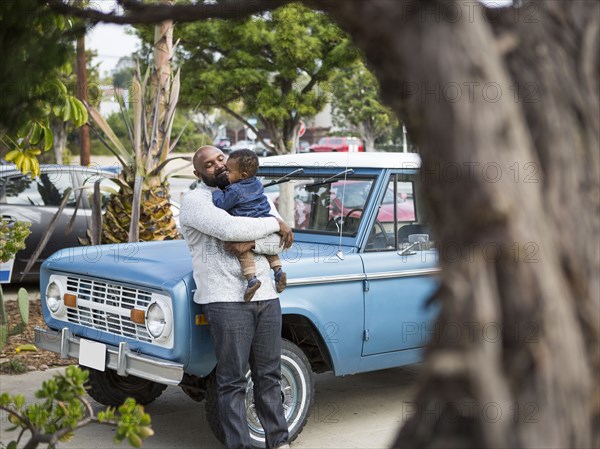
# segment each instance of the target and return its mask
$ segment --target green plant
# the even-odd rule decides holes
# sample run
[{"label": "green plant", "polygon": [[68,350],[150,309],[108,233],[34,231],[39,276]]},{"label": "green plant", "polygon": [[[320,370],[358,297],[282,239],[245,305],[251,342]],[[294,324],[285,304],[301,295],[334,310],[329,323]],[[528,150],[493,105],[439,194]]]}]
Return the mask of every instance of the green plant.
[{"label": "green plant", "polygon": [[24,396],[19,394],[12,396],[7,393],[0,394],[0,409],[8,412],[8,421],[14,426],[7,431],[21,430],[16,440],[11,441],[5,448],[16,449],[26,431],[30,431],[30,438],[24,447],[28,449],[33,449],[45,443],[49,449],[55,449],[59,442],[71,440],[76,430],[92,422],[117,425],[117,431],[114,437],[114,442],[120,442],[126,439],[135,448],[141,447],[142,441],[153,434],[150,417],[139,404],[129,398],[116,410],[110,407],[96,415],[90,403],[85,397],[85,386],[89,372],[72,365],[63,373],[55,374],[52,379],[43,382],[41,389],[35,392],[35,397],[44,401],[27,405]]},{"label": "green plant", "polygon": [[29,228],[32,223],[19,221],[11,222],[2,218],[0,221],[0,262],[6,262],[14,257],[18,251],[25,248],[25,240],[31,232]]},{"label": "green plant", "polygon": [[10,328],[5,308],[3,293],[0,286],[0,351],[3,350],[9,336],[15,335],[23,332],[29,320],[29,300],[28,293],[24,288],[20,288],[17,295],[18,304],[21,321]]},{"label": "green plant", "polygon": [[[14,222],[9,222],[4,219],[0,219],[0,262],[6,262],[13,258],[18,251],[25,248],[24,241],[31,232],[29,228],[31,223],[18,221]],[[2,287],[0,285],[0,351],[3,349],[9,336],[21,333],[28,322],[29,312],[29,300],[27,291],[21,287],[18,292],[18,300],[21,322],[17,324],[10,330],[8,320],[4,303],[4,299]]]},{"label": "green plant", "polygon": [[28,370],[27,366],[21,361],[16,359],[13,359],[0,364],[0,372],[2,373],[17,374],[21,374],[27,372]]}]

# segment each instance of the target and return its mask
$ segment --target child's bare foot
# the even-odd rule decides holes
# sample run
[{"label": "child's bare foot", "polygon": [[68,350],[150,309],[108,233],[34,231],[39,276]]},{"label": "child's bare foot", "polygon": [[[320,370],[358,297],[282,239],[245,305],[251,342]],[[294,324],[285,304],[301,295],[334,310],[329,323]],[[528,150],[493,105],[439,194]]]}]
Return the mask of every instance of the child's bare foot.
[{"label": "child's bare foot", "polygon": [[256,292],[260,287],[262,282],[255,277],[254,277],[248,281],[247,287],[244,293],[244,301],[247,302],[251,301],[254,296]]},{"label": "child's bare foot", "polygon": [[274,272],[274,277],[276,286],[276,290],[278,294],[284,291],[287,285],[287,276],[285,272],[280,268],[278,270]]}]

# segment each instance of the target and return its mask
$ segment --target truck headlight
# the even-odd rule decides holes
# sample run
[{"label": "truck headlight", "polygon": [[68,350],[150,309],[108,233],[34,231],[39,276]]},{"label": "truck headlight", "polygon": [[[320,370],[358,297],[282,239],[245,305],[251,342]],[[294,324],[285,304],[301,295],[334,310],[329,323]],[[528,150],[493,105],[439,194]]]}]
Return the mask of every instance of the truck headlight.
[{"label": "truck headlight", "polygon": [[57,313],[61,307],[63,303],[62,296],[63,294],[62,289],[60,284],[54,281],[47,286],[46,293],[46,303],[51,312]]},{"label": "truck headlight", "polygon": [[167,339],[171,333],[172,321],[172,314],[169,306],[163,301],[158,299],[151,303],[146,312],[146,326],[149,333],[154,339],[162,341]]}]

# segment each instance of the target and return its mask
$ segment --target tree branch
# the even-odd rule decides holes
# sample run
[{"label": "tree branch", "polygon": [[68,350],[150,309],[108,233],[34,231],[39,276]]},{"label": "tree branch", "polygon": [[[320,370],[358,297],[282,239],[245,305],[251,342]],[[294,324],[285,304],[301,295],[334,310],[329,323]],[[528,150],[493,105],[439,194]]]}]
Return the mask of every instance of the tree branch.
[{"label": "tree branch", "polygon": [[223,105],[219,106],[219,107],[232,116],[249,128],[256,134],[258,135],[259,132],[257,128],[248,122],[245,118],[228,107]]},{"label": "tree branch", "polygon": [[27,416],[19,414],[14,408],[4,406],[0,406],[0,410],[3,410],[14,416],[20,421],[25,424],[26,428],[33,434],[35,432],[35,428]]},{"label": "tree branch", "polygon": [[60,0],[45,0],[49,8],[63,15],[72,16],[88,20],[96,23],[101,22],[119,24],[131,24],[156,23],[166,20],[171,20],[181,23],[192,22],[211,18],[226,19],[233,19],[245,17],[252,14],[268,10],[272,10],[291,2],[291,0],[254,0],[232,1],[226,3],[181,5],[155,5],[143,4],[134,0],[118,0],[118,4],[124,8],[124,14],[119,16],[116,12],[106,13],[91,9],[77,7],[67,4]]}]

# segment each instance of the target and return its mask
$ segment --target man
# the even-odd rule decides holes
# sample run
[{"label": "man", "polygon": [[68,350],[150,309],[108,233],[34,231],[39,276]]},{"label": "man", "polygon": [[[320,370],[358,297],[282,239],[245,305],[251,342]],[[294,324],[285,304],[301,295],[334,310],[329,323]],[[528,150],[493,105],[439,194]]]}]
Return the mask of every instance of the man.
[{"label": "man", "polygon": [[[267,448],[288,448],[288,431],[281,402],[280,382],[281,378],[281,309],[275,288],[270,278],[270,267],[264,256],[256,257],[256,276],[263,283],[251,302],[244,302],[243,297],[246,286],[237,258],[226,251],[224,242],[240,242],[255,240],[256,252],[274,254],[280,251],[280,243],[285,247],[291,246],[293,239],[291,231],[278,217],[257,218],[234,217],[213,205],[212,193],[216,188],[228,185],[226,157],[217,147],[203,146],[196,152],[193,159],[194,173],[201,181],[196,189],[186,195],[182,205],[180,219],[182,230],[192,253],[194,276],[197,288],[194,301],[203,305],[203,311],[208,321],[215,348],[217,360],[216,377],[220,419],[228,449],[252,449],[246,416],[245,397],[247,383],[245,376],[247,364],[250,363],[253,381],[256,410],[265,433]],[[281,234],[281,239],[274,235],[275,231]]]}]

